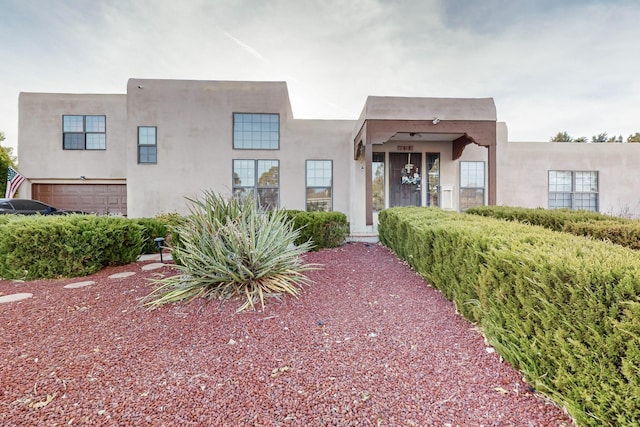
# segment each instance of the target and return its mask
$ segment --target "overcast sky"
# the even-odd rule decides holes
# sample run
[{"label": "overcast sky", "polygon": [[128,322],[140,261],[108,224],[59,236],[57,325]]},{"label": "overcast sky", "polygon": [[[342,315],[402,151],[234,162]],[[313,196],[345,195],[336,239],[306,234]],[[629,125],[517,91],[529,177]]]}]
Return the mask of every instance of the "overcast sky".
[{"label": "overcast sky", "polygon": [[494,97],[499,120],[507,123],[511,141],[545,141],[560,130],[575,136],[590,136],[603,132],[626,137],[640,128],[640,0],[173,0],[0,0],[0,130],[6,133],[5,145],[16,147],[18,136],[18,96],[20,92],[89,93],[125,93],[128,78],[287,81],[295,118],[357,119],[368,95],[434,97]]}]

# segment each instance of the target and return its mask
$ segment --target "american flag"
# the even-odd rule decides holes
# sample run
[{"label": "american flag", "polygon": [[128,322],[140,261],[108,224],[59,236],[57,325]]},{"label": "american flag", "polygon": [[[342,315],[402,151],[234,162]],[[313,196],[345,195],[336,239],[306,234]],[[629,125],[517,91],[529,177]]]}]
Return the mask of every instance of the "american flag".
[{"label": "american flag", "polygon": [[6,189],[5,198],[12,198],[15,194],[18,188],[22,183],[26,179],[21,174],[11,167],[9,165],[7,175],[7,185]]}]

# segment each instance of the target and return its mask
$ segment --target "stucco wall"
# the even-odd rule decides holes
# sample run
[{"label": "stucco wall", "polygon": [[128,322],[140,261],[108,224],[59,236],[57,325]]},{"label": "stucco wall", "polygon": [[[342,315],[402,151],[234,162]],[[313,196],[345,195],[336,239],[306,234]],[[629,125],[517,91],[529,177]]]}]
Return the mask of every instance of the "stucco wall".
[{"label": "stucco wall", "polygon": [[[293,120],[286,83],[152,80],[130,79],[128,86],[128,103],[129,117],[127,133],[130,139],[128,143],[128,195],[129,217],[153,216],[159,212],[187,212],[188,207],[185,197],[196,197],[205,189],[228,195],[232,192],[232,159],[279,159],[280,171],[280,207],[305,210],[305,159],[333,160],[334,182],[334,209],[348,214],[348,172],[347,163],[350,157],[349,137],[354,121]],[[234,150],[232,138],[233,112],[260,113],[278,113],[280,117],[280,146],[278,150]],[[137,164],[136,132],[138,126],[157,126],[157,165]]]},{"label": "stucco wall", "polygon": [[[91,182],[104,182],[104,180],[124,180],[126,176],[126,95],[84,94],[59,94],[21,93],[19,97],[19,171],[30,180],[20,188],[21,197],[26,198],[30,197],[30,183],[79,183],[81,175]],[[106,150],[63,150],[62,115],[106,115]]]},{"label": "stucco wall", "polygon": [[637,167],[640,162],[640,144],[636,143],[627,144],[621,143],[568,143],[546,142],[508,142],[506,125],[500,124],[498,135],[498,178],[497,205],[548,208],[548,172],[552,170],[573,171],[597,171],[599,179],[599,211],[606,214],[640,217],[640,194],[638,190],[638,171]]}]

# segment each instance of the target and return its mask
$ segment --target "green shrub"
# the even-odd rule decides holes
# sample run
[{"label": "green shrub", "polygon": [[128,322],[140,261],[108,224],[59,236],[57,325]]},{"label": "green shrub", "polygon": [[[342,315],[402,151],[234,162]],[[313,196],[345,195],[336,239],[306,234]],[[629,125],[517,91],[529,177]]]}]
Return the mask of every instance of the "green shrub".
[{"label": "green shrub", "polygon": [[167,227],[174,227],[178,225],[184,221],[184,216],[174,212],[175,213],[163,213],[156,215],[155,219],[159,221]]},{"label": "green shrub", "polygon": [[308,212],[296,210],[289,210],[285,212],[293,222],[295,228],[300,230],[300,234],[294,243],[297,245],[310,241],[313,245],[311,250],[316,251],[326,248],[332,248],[337,247],[344,243],[349,232],[349,224],[345,214],[338,212]]},{"label": "green shrub", "polygon": [[583,210],[555,209],[510,207],[508,206],[478,206],[466,210],[465,213],[502,219],[519,222],[532,225],[538,225],[556,231],[563,231],[567,223],[588,222],[602,221],[624,223],[630,221],[624,218],[614,217],[596,212]]},{"label": "green shrub", "polygon": [[148,218],[135,218],[137,219],[130,219],[141,226],[144,245],[142,249],[142,254],[150,254],[158,252],[155,242],[155,238],[161,237],[166,239],[168,231],[166,225],[158,219]]},{"label": "green shrub", "polygon": [[425,208],[391,208],[379,213],[379,238],[452,301],[465,317],[481,324],[488,340],[505,359],[524,373],[530,383],[565,407],[581,426],[637,426],[640,419],[640,279],[640,254],[623,247],[519,223]]},{"label": "green shrub", "polygon": [[612,221],[569,222],[563,227],[562,231],[580,236],[590,237],[630,248],[636,250],[640,250],[640,221],[634,221],[622,222],[616,220]]},{"label": "green shrub", "polygon": [[540,208],[533,209],[527,208],[519,208],[500,206],[482,206],[469,209],[465,213],[521,222],[526,224],[537,225],[556,231],[560,231],[580,236],[589,237],[610,242],[636,250],[640,249],[640,221],[618,217],[614,217],[590,211],[579,210],[557,209],[548,210]]},{"label": "green shrub", "polygon": [[309,281],[302,273],[316,266],[302,263],[300,255],[310,248],[310,243],[293,245],[300,234],[283,210],[267,212],[257,208],[253,197],[241,202],[234,199],[228,201],[211,192],[205,192],[203,199],[191,199],[191,214],[176,227],[180,240],[180,246],[172,248],[172,256],[180,258],[179,275],[155,281],[156,289],[144,299],[146,305],[153,309],[168,303],[201,297],[224,301],[237,295],[246,299],[238,311],[253,307],[259,301],[264,308],[265,297],[273,296],[277,297],[283,294],[298,295],[300,285]]},{"label": "green shrub", "polygon": [[165,246],[172,250],[172,259],[177,264],[182,264],[179,255],[179,251],[175,251],[172,249],[177,249],[181,247],[178,226],[185,223],[186,219],[185,217],[177,213],[169,213],[167,214],[161,214],[155,217],[156,219],[164,224],[167,230],[168,234]]},{"label": "green shrub", "polygon": [[5,222],[0,222],[0,277],[8,279],[28,279],[66,277],[78,277],[93,273],[105,266],[126,264],[135,261],[142,251],[142,236],[141,227],[128,219],[113,217],[98,217],[90,215],[69,215],[67,216],[35,216],[23,217],[13,216]]}]

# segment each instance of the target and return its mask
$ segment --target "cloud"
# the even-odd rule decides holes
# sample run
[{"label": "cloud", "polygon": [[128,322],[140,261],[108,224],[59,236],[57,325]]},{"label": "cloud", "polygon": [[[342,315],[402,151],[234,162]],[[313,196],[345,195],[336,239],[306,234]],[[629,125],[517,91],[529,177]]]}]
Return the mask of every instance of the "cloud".
[{"label": "cloud", "polygon": [[640,50],[635,29],[640,16],[640,5],[631,0],[584,0],[517,2],[506,0],[409,0],[299,1],[279,0],[239,0],[232,2],[148,0],[131,1],[107,0],[88,4],[81,0],[59,0],[54,6],[46,0],[5,1],[0,22],[4,66],[0,74],[0,130],[6,131],[9,144],[17,141],[17,96],[20,91],[123,93],[129,77],[183,79],[288,81],[294,116],[308,118],[357,118],[368,95],[463,97],[495,97],[499,119],[507,121],[512,140],[545,140],[560,130],[587,136],[605,131],[625,135],[640,130],[637,120],[640,89],[635,70],[640,69]]}]

